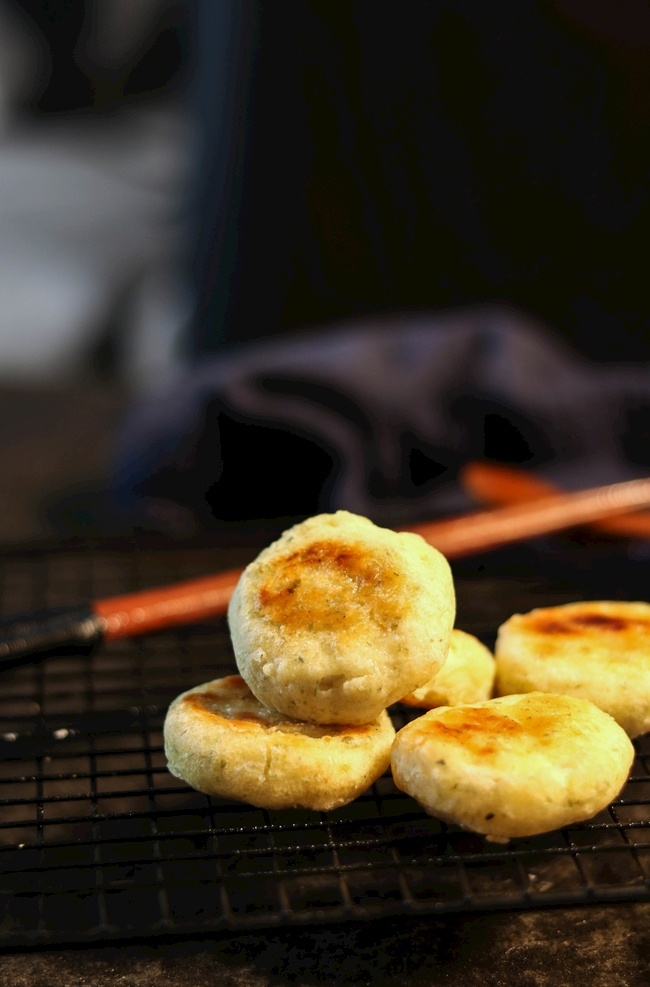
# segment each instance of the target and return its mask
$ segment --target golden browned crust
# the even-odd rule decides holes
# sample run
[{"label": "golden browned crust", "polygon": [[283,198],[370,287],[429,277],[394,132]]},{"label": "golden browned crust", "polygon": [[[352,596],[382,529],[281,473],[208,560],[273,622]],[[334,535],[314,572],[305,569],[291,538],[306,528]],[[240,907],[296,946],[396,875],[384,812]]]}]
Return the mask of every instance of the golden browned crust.
[{"label": "golden browned crust", "polygon": [[[317,540],[277,558],[258,590],[260,608],[265,611],[269,619],[290,631],[318,629],[352,633],[370,615],[382,630],[389,632],[395,629],[400,619],[400,576],[394,558],[387,553],[382,555],[362,543],[345,544],[339,538]],[[326,596],[323,591],[324,586],[328,591]]]}]

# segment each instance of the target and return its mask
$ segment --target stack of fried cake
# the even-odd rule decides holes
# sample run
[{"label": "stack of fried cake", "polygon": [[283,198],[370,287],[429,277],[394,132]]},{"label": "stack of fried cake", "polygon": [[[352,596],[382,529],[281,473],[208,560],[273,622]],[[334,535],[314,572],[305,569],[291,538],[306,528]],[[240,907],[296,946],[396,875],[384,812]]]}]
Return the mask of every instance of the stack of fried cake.
[{"label": "stack of fried cake", "polygon": [[[238,674],[195,686],[172,701],[165,722],[165,745],[170,771],[201,791],[270,808],[334,809],[355,799],[391,766],[395,783],[431,814],[499,841],[544,832],[592,816],[616,798],[628,776],[635,751],[629,738],[650,728],[650,606],[643,604],[583,604],[514,616],[499,629],[495,656],[476,638],[456,627],[453,577],[445,557],[416,534],[385,529],[358,515],[340,511],[311,517],[287,530],[244,570],[230,602],[228,620]],[[424,711],[396,734],[387,709],[397,702]],[[633,696],[622,659],[611,657],[617,643],[620,652],[634,653]]]}]

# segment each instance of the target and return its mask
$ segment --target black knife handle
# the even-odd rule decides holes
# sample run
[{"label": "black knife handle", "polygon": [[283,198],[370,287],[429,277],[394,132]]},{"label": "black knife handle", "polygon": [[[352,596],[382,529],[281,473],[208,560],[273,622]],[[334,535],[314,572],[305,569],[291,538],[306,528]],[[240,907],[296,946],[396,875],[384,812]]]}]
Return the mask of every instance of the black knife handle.
[{"label": "black knife handle", "polygon": [[103,639],[105,627],[104,619],[95,614],[89,604],[44,609],[0,618],[0,667],[18,664],[56,654],[81,653],[89,654]]}]

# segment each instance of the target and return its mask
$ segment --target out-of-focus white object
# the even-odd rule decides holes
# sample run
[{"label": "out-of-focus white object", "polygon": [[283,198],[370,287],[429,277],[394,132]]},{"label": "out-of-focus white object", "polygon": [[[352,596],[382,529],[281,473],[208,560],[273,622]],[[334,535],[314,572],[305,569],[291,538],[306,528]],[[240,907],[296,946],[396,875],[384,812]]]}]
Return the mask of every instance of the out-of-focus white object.
[{"label": "out-of-focus white object", "polygon": [[[179,264],[184,249],[186,180],[192,156],[192,136],[187,114],[178,106],[140,106],[109,117],[50,120],[13,129],[0,140],[0,376],[36,376],[74,372],[84,354],[109,323],[119,317],[128,321],[125,374],[138,381],[152,364],[158,369],[174,356],[174,324],[183,321],[186,301]],[[150,320],[160,321],[160,334]]]},{"label": "out-of-focus white object", "polygon": [[[180,262],[185,248],[186,188],[194,152],[190,115],[181,96],[128,105],[113,114],[31,115],[23,112],[34,94],[37,66],[44,57],[41,38],[12,6],[0,0],[0,379],[57,377],[78,373],[89,350],[114,325],[120,337],[122,376],[139,385],[174,361],[177,333],[186,324],[187,298]],[[140,2],[137,17],[125,1],[106,3],[93,4],[86,56],[92,63],[125,63],[148,33],[162,0]]]}]

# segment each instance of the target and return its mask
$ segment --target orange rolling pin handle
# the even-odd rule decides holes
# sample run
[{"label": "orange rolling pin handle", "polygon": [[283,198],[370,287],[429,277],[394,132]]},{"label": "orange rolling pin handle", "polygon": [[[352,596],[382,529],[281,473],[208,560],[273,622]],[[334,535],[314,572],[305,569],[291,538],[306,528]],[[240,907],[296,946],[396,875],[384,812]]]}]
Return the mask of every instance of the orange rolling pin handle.
[{"label": "orange rolling pin handle", "polygon": [[[0,668],[73,649],[88,654],[104,641],[134,636],[224,615],[242,570],[232,570],[173,585],[85,603],[50,608],[0,618]],[[650,479],[641,479],[570,493],[550,494],[525,503],[517,503],[402,529],[417,532],[450,559],[480,553],[527,539],[628,514],[636,509],[650,506]]]},{"label": "orange rolling pin handle", "polygon": [[177,584],[94,601],[92,607],[95,615],[103,621],[105,641],[144,634],[169,627],[183,625],[226,614],[230,598],[241,574],[242,569],[233,569],[218,574],[199,578]]},{"label": "orange rolling pin handle", "polygon": [[[560,493],[561,489],[548,481],[540,478],[523,469],[493,463],[476,461],[469,463],[461,470],[460,479],[464,488],[479,502],[492,505],[504,505],[529,502],[544,496]],[[592,521],[589,526],[606,533],[629,538],[650,538],[650,512],[632,511],[619,516]]]},{"label": "orange rolling pin handle", "polygon": [[650,480],[644,478],[573,492],[547,495],[528,502],[511,504],[409,529],[417,532],[449,558],[458,558],[518,542],[618,516],[649,504]]},{"label": "orange rolling pin handle", "polygon": [[[650,479],[642,479],[571,493],[551,494],[531,502],[469,513],[449,519],[416,525],[401,529],[418,533],[450,559],[459,558],[619,514],[650,503]],[[156,589],[95,601],[92,610],[101,623],[105,640],[132,636],[224,615],[242,569],[233,569],[222,573]]]}]

